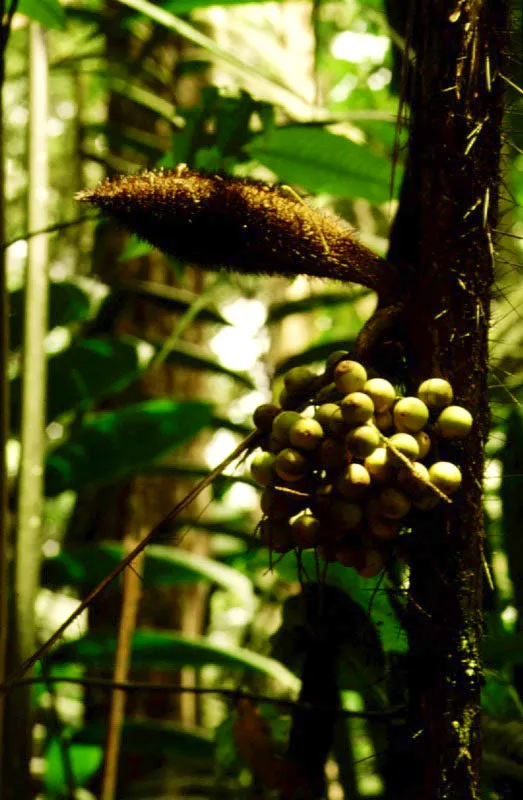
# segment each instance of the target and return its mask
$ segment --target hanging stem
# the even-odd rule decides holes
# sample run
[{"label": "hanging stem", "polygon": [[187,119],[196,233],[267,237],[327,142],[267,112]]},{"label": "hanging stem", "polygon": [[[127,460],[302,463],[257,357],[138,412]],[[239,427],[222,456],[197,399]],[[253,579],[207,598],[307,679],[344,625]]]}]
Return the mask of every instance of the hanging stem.
[{"label": "hanging stem", "polygon": [[[35,649],[35,604],[38,587],[41,555],[41,533],[43,502],[43,478],[45,447],[46,362],[44,344],[47,328],[48,286],[48,248],[46,236],[32,238],[28,243],[22,377],[21,446],[17,528],[14,552],[14,566],[13,653],[17,658],[26,659]],[[48,114],[48,66],[45,33],[39,24],[31,23],[29,27],[29,113],[28,168],[28,223],[31,230],[45,228],[48,222],[47,196],[48,192],[48,160],[46,131]],[[17,701],[15,731],[9,748],[17,763],[16,789],[17,797],[25,796],[24,787],[28,784],[32,734],[29,692],[25,692]]]}]

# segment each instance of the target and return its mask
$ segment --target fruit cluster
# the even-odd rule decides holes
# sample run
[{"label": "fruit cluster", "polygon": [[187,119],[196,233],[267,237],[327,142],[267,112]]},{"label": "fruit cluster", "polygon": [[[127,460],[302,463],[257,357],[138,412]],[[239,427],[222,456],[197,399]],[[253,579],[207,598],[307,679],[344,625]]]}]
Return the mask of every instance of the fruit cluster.
[{"label": "fruit cluster", "polygon": [[461,487],[461,472],[454,463],[437,460],[438,439],[456,439],[466,436],[472,425],[472,416],[465,408],[453,404],[453,389],[449,382],[440,378],[431,378],[420,384],[416,396],[398,397],[394,385],[379,377],[369,377],[364,366],[350,358],[348,353],[338,350],[328,358],[324,375],[318,377],[307,367],[292,368],[284,377],[284,388],[280,396],[280,406],[265,404],[255,409],[254,422],[262,437],[262,450],[255,453],[251,463],[251,473],[255,481],[264,488],[261,498],[262,519],[260,527],[261,542],[277,554],[296,549],[316,548],[320,558],[354,567],[361,576],[373,577],[382,569],[390,544],[409,523],[409,516],[414,510],[429,511]]}]

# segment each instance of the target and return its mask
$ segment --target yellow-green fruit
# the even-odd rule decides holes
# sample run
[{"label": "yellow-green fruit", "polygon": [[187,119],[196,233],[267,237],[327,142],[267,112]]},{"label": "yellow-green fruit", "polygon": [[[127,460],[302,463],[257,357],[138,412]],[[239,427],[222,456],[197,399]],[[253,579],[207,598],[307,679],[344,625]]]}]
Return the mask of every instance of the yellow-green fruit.
[{"label": "yellow-green fruit", "polygon": [[330,383],[327,385],[322,387],[315,395],[314,400],[315,405],[320,405],[330,403],[334,403],[338,401],[343,397],[343,393],[337,389],[334,383]]},{"label": "yellow-green fruit", "polygon": [[443,408],[451,404],[453,399],[453,390],[451,384],[446,380],[439,378],[431,378],[421,383],[417,392],[418,397],[430,408]]},{"label": "yellow-green fruit", "polygon": [[380,509],[383,516],[390,519],[401,519],[410,511],[412,503],[408,496],[403,492],[391,487],[387,487],[381,491],[379,497]]},{"label": "yellow-green fruit", "polygon": [[298,547],[305,549],[316,547],[321,542],[322,534],[322,527],[320,522],[316,517],[311,514],[303,514],[293,520],[290,527],[293,540]]},{"label": "yellow-green fruit", "polygon": [[370,474],[373,481],[380,483],[386,482],[391,478],[393,473],[386,448],[382,447],[378,447],[368,456],[364,459],[364,465],[369,474]]},{"label": "yellow-green fruit", "polygon": [[313,370],[304,366],[299,366],[289,370],[284,376],[284,383],[285,387],[290,394],[301,394],[307,391],[310,387],[316,376]]},{"label": "yellow-green fruit", "polygon": [[297,481],[306,475],[309,467],[309,463],[305,457],[299,451],[289,448],[285,448],[276,456],[273,467],[274,471],[281,479],[292,482]]},{"label": "yellow-green fruit", "polygon": [[280,407],[273,404],[263,404],[258,406],[253,415],[254,424],[257,429],[263,432],[270,432],[272,428],[273,420],[280,414],[282,409]]},{"label": "yellow-green fruit", "polygon": [[427,482],[429,479],[429,472],[423,464],[416,462],[410,467],[404,466],[398,472],[397,477],[398,483],[402,490],[406,492],[411,498],[419,498],[427,491]]},{"label": "yellow-green fruit", "polygon": [[429,435],[425,431],[421,431],[413,435],[419,447],[419,453],[418,458],[423,460],[430,451],[431,447],[431,440]]},{"label": "yellow-green fruit", "polygon": [[346,424],[352,427],[364,424],[370,420],[374,412],[374,404],[371,398],[366,394],[362,392],[354,392],[347,395],[341,400],[340,405],[342,416]]},{"label": "yellow-green fruit", "polygon": [[350,360],[342,360],[336,366],[334,372],[334,382],[337,388],[345,394],[348,394],[362,390],[367,380],[367,373],[364,367],[358,362]]},{"label": "yellow-green fruit", "polygon": [[289,439],[292,446],[307,452],[315,450],[321,442],[323,438],[323,429],[317,420],[309,418],[301,418],[292,425],[289,431]]},{"label": "yellow-green fruit", "polygon": [[344,500],[335,500],[331,505],[330,512],[330,516],[333,525],[339,530],[340,535],[348,530],[354,529],[362,520],[363,513],[360,505]]},{"label": "yellow-green fruit", "polygon": [[355,457],[361,458],[365,458],[371,454],[380,444],[381,438],[379,431],[371,424],[359,426],[350,431],[346,439],[346,443],[349,450]]},{"label": "yellow-green fruit", "polygon": [[254,455],[251,462],[250,469],[252,477],[260,486],[268,486],[274,477],[274,473],[273,469],[276,458],[275,454],[264,452],[259,452]]},{"label": "yellow-green fruit", "polygon": [[267,518],[261,521],[260,526],[260,538],[263,545],[278,553],[285,553],[293,549],[293,540],[291,534],[289,523],[285,521]]},{"label": "yellow-green fruit", "polygon": [[346,428],[342,415],[340,407],[335,403],[328,403],[320,406],[316,409],[315,418],[323,428],[323,431],[329,433],[334,436],[340,436],[345,432]]},{"label": "yellow-green fruit", "polygon": [[423,401],[415,397],[406,397],[397,401],[393,410],[393,415],[394,423],[398,431],[410,433],[416,433],[422,429],[426,424],[429,418],[429,410]]},{"label": "yellow-green fruit", "polygon": [[279,403],[282,409],[287,410],[291,410],[295,409],[299,404],[301,399],[300,396],[291,393],[284,387],[281,391],[279,397]]},{"label": "yellow-green fruit", "polygon": [[336,367],[339,362],[347,359],[349,355],[349,351],[339,350],[330,354],[326,361],[325,374],[332,379],[333,374]]},{"label": "yellow-green fruit", "polygon": [[428,489],[420,498],[414,499],[412,504],[416,509],[424,511],[428,511],[434,509],[440,502],[440,498],[432,490]]},{"label": "yellow-green fruit", "polygon": [[391,427],[392,429],[393,421],[392,413],[389,409],[385,411],[380,413],[375,413],[374,418],[374,423],[378,429],[382,432],[388,431]]},{"label": "yellow-green fruit", "polygon": [[397,537],[401,526],[397,520],[388,519],[381,515],[374,515],[367,520],[368,527],[375,538],[382,540],[388,540]]},{"label": "yellow-green fruit", "polygon": [[283,411],[274,419],[272,427],[272,436],[277,440],[284,444],[289,443],[289,431],[294,424],[301,419],[301,415],[296,411],[286,410],[288,411]]},{"label": "yellow-green fruit", "polygon": [[428,471],[430,481],[445,494],[451,494],[458,490],[462,481],[462,476],[458,467],[454,464],[450,462],[440,461],[431,465]]},{"label": "yellow-green fruit", "polygon": [[350,456],[344,444],[332,438],[324,438],[319,447],[316,458],[318,466],[327,470],[341,470],[350,460]]},{"label": "yellow-green fruit", "polygon": [[394,403],[396,396],[396,392],[394,386],[387,380],[380,378],[372,378],[366,381],[363,390],[373,401],[376,412],[380,414],[388,410]]},{"label": "yellow-green fruit", "polygon": [[[414,460],[418,458],[419,454],[419,446],[417,441],[412,435],[405,433],[396,433],[388,439],[388,443],[410,460]],[[388,457],[391,464],[398,466],[403,466],[404,462],[399,458],[395,454],[391,448],[388,448]]]},{"label": "yellow-green fruit", "polygon": [[371,481],[371,477],[364,465],[353,463],[348,466],[338,478],[336,482],[336,488],[346,499],[357,499],[370,487]]},{"label": "yellow-green fruit", "polygon": [[288,519],[295,514],[304,505],[303,500],[305,499],[296,495],[286,492],[279,491],[275,488],[269,486],[262,492],[260,500],[260,506],[264,515],[276,519]]},{"label": "yellow-green fruit", "polygon": [[452,405],[445,408],[439,416],[435,426],[436,433],[445,438],[462,438],[468,434],[473,424],[473,418],[469,411],[462,407],[456,405]]}]

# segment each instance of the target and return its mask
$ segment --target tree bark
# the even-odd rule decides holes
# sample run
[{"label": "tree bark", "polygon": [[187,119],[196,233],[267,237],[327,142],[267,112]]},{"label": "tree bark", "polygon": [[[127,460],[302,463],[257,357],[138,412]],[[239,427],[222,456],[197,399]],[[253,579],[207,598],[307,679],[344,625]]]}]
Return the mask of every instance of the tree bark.
[{"label": "tree bark", "polygon": [[416,56],[410,80],[411,133],[407,168],[388,258],[402,271],[411,296],[404,317],[402,334],[411,392],[422,379],[439,374],[454,386],[456,402],[468,408],[476,420],[471,434],[458,445],[441,440],[436,458],[457,462],[463,471],[463,487],[452,503],[414,523],[408,610],[410,656],[409,745],[402,797],[417,798],[479,798],[482,599],[483,512],[482,507],[483,450],[488,428],[487,377],[489,309],[493,280],[492,232],[496,225],[500,171],[501,122],[503,110],[502,45],[509,21],[506,0],[423,0],[412,5],[411,44]]}]

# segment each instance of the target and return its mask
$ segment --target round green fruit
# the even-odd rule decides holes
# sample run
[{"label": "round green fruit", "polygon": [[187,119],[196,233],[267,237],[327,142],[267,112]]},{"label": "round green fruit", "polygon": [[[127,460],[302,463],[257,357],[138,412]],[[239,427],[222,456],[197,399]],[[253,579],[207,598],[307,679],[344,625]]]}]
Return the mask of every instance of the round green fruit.
[{"label": "round green fruit", "polygon": [[359,426],[350,431],[346,438],[346,443],[349,450],[356,458],[366,458],[379,446],[381,439],[379,431],[371,424]]},{"label": "round green fruit", "polygon": [[362,390],[367,380],[367,373],[364,367],[358,362],[350,360],[342,360],[336,366],[334,372],[334,382],[337,388],[345,394],[349,394],[353,392],[357,392]]},{"label": "round green fruit", "polygon": [[421,431],[413,435],[419,447],[419,453],[418,458],[422,460],[427,456],[431,448],[431,440],[429,435],[425,431]]},{"label": "round green fruit", "polygon": [[309,463],[305,457],[298,451],[291,448],[285,448],[276,456],[273,467],[275,473],[282,479],[290,482],[294,482],[299,480],[307,474],[309,467]]},{"label": "round green fruit", "polygon": [[351,500],[359,498],[370,486],[371,482],[371,477],[367,470],[363,465],[356,463],[352,463],[339,475],[336,483],[336,487],[340,494],[346,498]]},{"label": "round green fruit", "polygon": [[295,545],[302,549],[314,548],[321,543],[322,533],[322,526],[319,520],[311,514],[305,513],[294,519],[290,527],[292,537]]},{"label": "round green fruit", "polygon": [[344,350],[338,350],[330,354],[326,361],[325,374],[332,380],[334,373],[335,368],[340,361],[345,360],[350,356],[349,352]]},{"label": "round green fruit", "polygon": [[453,390],[451,384],[446,380],[439,378],[431,378],[421,383],[417,392],[418,398],[424,402],[430,409],[440,409],[448,406],[452,403],[453,397]]},{"label": "round green fruit", "polygon": [[253,418],[254,424],[257,429],[263,432],[270,432],[272,428],[273,420],[280,414],[282,409],[280,407],[273,404],[263,404],[258,406],[254,413]]},{"label": "round green fruit", "polygon": [[329,436],[322,441],[317,452],[316,460],[319,467],[329,471],[336,470],[341,470],[350,461],[350,457],[344,444]]},{"label": "round green fruit", "polygon": [[429,472],[423,464],[417,462],[409,466],[404,466],[400,468],[397,475],[398,485],[412,498],[420,498],[426,492],[429,479]]},{"label": "round green fruit", "polygon": [[289,433],[292,426],[301,419],[301,415],[296,411],[286,410],[277,415],[273,422],[272,429],[272,435],[275,439],[283,444],[287,444],[289,441]]},{"label": "round green fruit", "polygon": [[354,392],[345,396],[341,401],[340,406],[343,419],[348,426],[352,427],[364,424],[371,419],[374,413],[374,404],[371,398],[366,394],[362,392]]},{"label": "round green fruit", "polygon": [[403,466],[404,462],[397,456],[392,449],[392,447],[398,451],[407,458],[411,460],[417,459],[419,455],[419,446],[414,436],[407,433],[400,432],[395,434],[388,439],[388,444],[392,445],[388,449],[388,457],[391,464],[398,466]]},{"label": "round green fruit", "polygon": [[291,393],[284,387],[281,391],[279,397],[279,402],[282,409],[287,410],[292,410],[296,408],[299,404],[300,398],[295,395]]},{"label": "round green fruit", "polygon": [[382,514],[385,518],[396,520],[401,519],[407,515],[411,508],[412,503],[408,496],[401,491],[391,487],[387,487],[381,491],[379,498],[380,509]]},{"label": "round green fruit", "polygon": [[443,409],[438,418],[435,427],[436,433],[444,438],[455,439],[465,437],[471,429],[473,422],[473,418],[469,411],[462,407],[454,404]]},{"label": "round green fruit", "polygon": [[285,521],[268,518],[261,521],[260,526],[260,538],[263,545],[276,552],[281,554],[289,552],[294,546],[289,523]]},{"label": "round green fruit", "polygon": [[285,387],[290,394],[303,394],[310,388],[312,383],[316,378],[314,371],[308,367],[302,366],[291,368],[283,377]]},{"label": "round green fruit", "polygon": [[363,515],[362,506],[345,500],[334,500],[331,505],[330,512],[330,518],[333,526],[336,528],[340,535],[345,532],[353,529],[361,522]]},{"label": "round green fruit", "polygon": [[267,487],[274,478],[274,473],[273,469],[276,458],[275,454],[264,452],[259,452],[253,456],[250,467],[250,471],[253,479],[261,486]]},{"label": "round green fruit", "polygon": [[303,499],[297,495],[280,491],[273,487],[269,486],[264,489],[261,495],[260,502],[261,509],[264,515],[276,519],[285,519],[287,520],[303,507]]},{"label": "round green fruit", "polygon": [[324,435],[322,427],[317,420],[309,418],[301,418],[292,425],[289,431],[289,441],[292,446],[307,452],[315,450],[321,442]]},{"label": "round green fruit", "polygon": [[457,491],[460,487],[462,480],[461,472],[457,466],[451,462],[439,461],[431,465],[428,471],[429,477],[431,482],[444,493],[448,495]]},{"label": "round green fruit", "polygon": [[322,428],[324,432],[327,432],[336,437],[341,435],[345,432],[346,428],[342,415],[340,407],[335,403],[328,403],[320,406],[316,409],[315,418]]},{"label": "round green fruit", "polygon": [[374,423],[378,429],[382,432],[387,431],[392,428],[393,424],[393,419],[392,414],[390,410],[385,411],[380,413],[375,413],[374,418]]},{"label": "round green fruit", "polygon": [[388,455],[387,449],[383,447],[378,447],[368,456],[364,459],[364,465],[374,482],[381,483],[385,482],[391,479],[393,473]]},{"label": "round green fruit", "polygon": [[376,412],[380,414],[390,409],[394,403],[396,396],[396,391],[393,385],[387,380],[380,378],[372,378],[366,381],[363,390],[373,401]]},{"label": "round green fruit", "polygon": [[406,397],[397,401],[394,407],[393,414],[394,423],[398,431],[410,433],[417,433],[425,426],[429,418],[429,410],[423,401],[415,397]]}]

